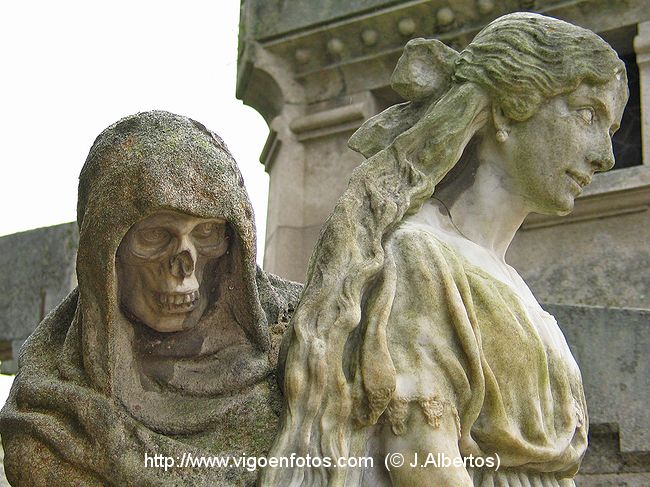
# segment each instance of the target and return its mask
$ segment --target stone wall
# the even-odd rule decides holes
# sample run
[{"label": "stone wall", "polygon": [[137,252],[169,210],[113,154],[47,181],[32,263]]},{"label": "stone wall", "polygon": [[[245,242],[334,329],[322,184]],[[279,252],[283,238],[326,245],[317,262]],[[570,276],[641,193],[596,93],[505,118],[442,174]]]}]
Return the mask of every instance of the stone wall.
[{"label": "stone wall", "polygon": [[76,286],[75,264],[78,235],[76,222],[36,229],[7,236],[0,237],[0,265],[3,271],[0,275],[0,343],[3,349],[2,364],[2,373],[16,373],[16,359],[21,345],[45,315],[61,302],[66,295]]},{"label": "stone wall", "polygon": [[563,331],[582,372],[590,419],[590,445],[577,482],[578,486],[650,486],[650,411],[647,406],[647,399],[650,395],[650,362],[647,358],[647,352],[650,348],[650,310],[636,310],[590,306],[546,305],[546,309],[555,316]]}]

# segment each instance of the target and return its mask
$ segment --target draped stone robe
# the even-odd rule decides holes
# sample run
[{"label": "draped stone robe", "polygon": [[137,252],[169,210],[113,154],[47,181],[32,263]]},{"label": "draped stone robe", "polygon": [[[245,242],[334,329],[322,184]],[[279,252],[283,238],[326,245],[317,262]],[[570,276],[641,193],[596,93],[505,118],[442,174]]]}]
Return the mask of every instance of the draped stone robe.
[{"label": "draped stone robe", "polygon": [[571,486],[587,444],[586,407],[580,371],[554,318],[537,304],[522,299],[513,288],[472,263],[429,226],[414,219],[405,221],[391,237],[386,247],[386,259],[380,286],[373,292],[374,296],[366,310],[368,316],[382,311],[371,307],[392,304],[386,327],[388,348],[396,373],[396,389],[381,421],[389,422],[395,434],[406,434],[408,416],[419,407],[431,427],[436,428],[444,414],[455,416],[461,456],[486,456],[498,454],[501,464],[499,471],[487,468],[468,468],[475,486]]}]

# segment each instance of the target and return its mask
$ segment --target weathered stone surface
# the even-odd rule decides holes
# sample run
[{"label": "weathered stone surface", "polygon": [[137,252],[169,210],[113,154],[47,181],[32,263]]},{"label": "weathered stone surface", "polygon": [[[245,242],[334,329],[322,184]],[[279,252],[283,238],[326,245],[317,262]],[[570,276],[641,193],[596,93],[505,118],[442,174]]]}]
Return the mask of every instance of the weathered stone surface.
[{"label": "weathered stone surface", "polygon": [[[13,269],[13,272],[1,272],[0,278],[0,341],[8,343],[8,348],[18,348],[44,317],[48,313],[76,286],[75,261],[78,238],[78,232],[75,222],[23,232],[8,236],[0,237],[0,263],[3,269]],[[3,360],[3,372],[8,373],[15,372],[14,361],[8,357]],[[9,354],[16,360],[17,354]]]},{"label": "weathered stone surface", "polygon": [[78,233],[75,222],[18,233],[0,238],[0,263],[4,269],[13,269],[13,272],[3,272],[0,281],[3,291],[0,298],[0,311],[3,315],[0,339],[26,338],[24,331],[30,323],[38,323],[76,284],[74,265],[78,240]]},{"label": "weathered stone surface", "polygon": [[508,261],[516,268],[522,270],[522,275],[540,301],[547,302],[650,309],[650,282],[646,270],[650,268],[650,254],[647,249],[650,238],[650,211],[641,210],[623,216],[584,221],[569,221],[564,224],[519,231],[508,253]]},{"label": "weathered stone surface", "polygon": [[274,37],[327,21],[333,21],[364,10],[372,10],[396,3],[395,0],[358,0],[354,2],[343,0],[331,0],[326,2],[308,1],[293,2],[289,3],[282,0],[248,0],[245,7],[252,10],[251,18],[252,22],[249,27],[256,37],[263,38]]},{"label": "weathered stone surface", "polygon": [[[646,426],[650,421],[650,411],[645,406],[650,395],[650,363],[645,355],[650,348],[650,310],[640,310],[600,307],[559,305],[555,304],[545,306],[557,319],[582,370],[591,423],[597,431],[604,425],[615,425],[620,437],[620,452],[625,455],[650,454],[650,431]],[[602,472],[594,461],[590,468]]]},{"label": "weathered stone surface", "polygon": [[[147,112],[128,117],[107,128],[94,143],[80,177],[78,219],[80,231],[77,265],[78,286],[41,323],[22,348],[19,371],[0,419],[7,477],[13,486],[177,485],[252,486],[257,473],[240,465],[217,468],[178,466],[183,457],[261,455],[267,452],[276,430],[281,403],[275,370],[281,337],[297,300],[300,286],[262,272],[255,264],[255,233],[252,209],[238,167],[221,139],[198,122],[165,112]],[[164,468],[169,459],[177,466]]]},{"label": "weathered stone surface", "polygon": [[648,485],[649,475],[647,471],[650,460],[650,435],[647,426],[650,422],[646,399],[650,396],[650,365],[645,355],[650,347],[650,311],[614,308],[549,304],[544,307],[556,317],[581,368],[590,419],[590,444],[579,475],[576,480],[577,486],[618,486],[643,487]]}]

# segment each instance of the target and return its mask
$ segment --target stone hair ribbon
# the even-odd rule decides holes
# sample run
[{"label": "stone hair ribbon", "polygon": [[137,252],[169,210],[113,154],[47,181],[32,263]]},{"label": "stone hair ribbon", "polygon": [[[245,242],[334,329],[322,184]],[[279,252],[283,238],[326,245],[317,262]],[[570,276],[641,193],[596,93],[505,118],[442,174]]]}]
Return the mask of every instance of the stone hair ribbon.
[{"label": "stone hair ribbon", "polygon": [[353,134],[348,143],[350,148],[362,154],[368,158],[390,145],[397,136],[412,127],[421,117],[432,103],[436,102],[450,87],[456,61],[459,56],[458,52],[435,39],[416,38],[408,42],[391,77],[391,87],[408,102],[392,106],[368,120]]},{"label": "stone hair ribbon", "polygon": [[435,39],[416,38],[408,42],[391,77],[391,87],[406,100],[417,101],[427,98],[438,99],[447,91],[451,83],[455,62],[459,56],[458,52]]}]

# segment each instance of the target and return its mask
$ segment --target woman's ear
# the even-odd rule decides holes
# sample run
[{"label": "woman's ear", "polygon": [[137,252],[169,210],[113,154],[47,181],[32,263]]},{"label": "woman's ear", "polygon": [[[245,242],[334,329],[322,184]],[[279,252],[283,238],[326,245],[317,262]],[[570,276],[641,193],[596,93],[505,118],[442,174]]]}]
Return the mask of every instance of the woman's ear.
[{"label": "woman's ear", "polygon": [[509,136],[511,120],[506,116],[501,106],[495,103],[492,106],[492,115],[495,131],[494,135],[497,141],[501,143],[505,142]]}]

